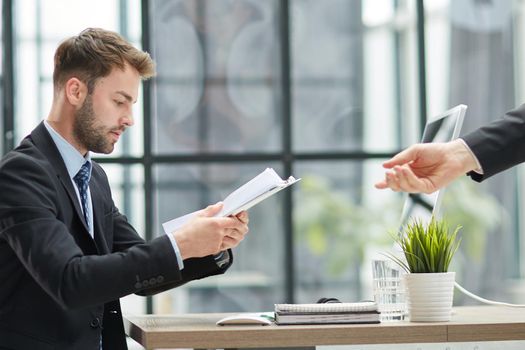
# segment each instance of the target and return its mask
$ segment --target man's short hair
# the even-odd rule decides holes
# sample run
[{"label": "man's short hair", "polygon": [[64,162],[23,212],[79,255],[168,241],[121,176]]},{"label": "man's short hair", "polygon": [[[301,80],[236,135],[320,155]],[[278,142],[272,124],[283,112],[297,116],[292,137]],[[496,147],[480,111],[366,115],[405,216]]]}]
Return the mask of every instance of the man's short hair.
[{"label": "man's short hair", "polygon": [[136,48],[121,36],[114,32],[98,28],[89,28],[84,30],[78,35],[67,39],[60,44],[55,53],[53,80],[55,92],[71,77],[76,77],[87,85],[89,94],[93,91],[97,79],[108,76],[114,68],[124,70],[126,63],[136,69],[143,79],[147,79],[155,75],[155,65],[149,54]]}]

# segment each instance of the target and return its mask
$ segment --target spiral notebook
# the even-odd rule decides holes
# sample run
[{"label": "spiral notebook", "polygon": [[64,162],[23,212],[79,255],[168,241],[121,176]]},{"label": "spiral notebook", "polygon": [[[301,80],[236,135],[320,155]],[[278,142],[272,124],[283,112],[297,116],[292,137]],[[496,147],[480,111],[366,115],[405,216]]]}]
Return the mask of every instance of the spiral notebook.
[{"label": "spiral notebook", "polygon": [[306,314],[288,313],[275,313],[275,323],[278,325],[319,324],[361,324],[380,323],[380,313],[376,311],[377,312],[362,312],[340,313],[310,313]]},{"label": "spiral notebook", "polygon": [[376,303],[371,301],[364,302],[344,303],[326,303],[304,304],[275,304],[275,320],[276,324],[281,325],[308,324],[340,324],[363,323],[380,323],[379,314]]},{"label": "spiral notebook", "polygon": [[366,301],[362,302],[342,303],[327,303],[293,304],[275,304],[275,312],[286,313],[340,313],[372,312],[377,311],[377,304],[372,301]]}]

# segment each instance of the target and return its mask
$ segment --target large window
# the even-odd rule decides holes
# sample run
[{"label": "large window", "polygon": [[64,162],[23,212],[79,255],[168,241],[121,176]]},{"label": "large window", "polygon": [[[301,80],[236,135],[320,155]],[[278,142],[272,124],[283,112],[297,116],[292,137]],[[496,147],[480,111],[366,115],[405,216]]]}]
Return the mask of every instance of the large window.
[{"label": "large window", "polygon": [[[214,203],[264,169],[272,166],[280,175],[302,177],[302,181],[250,210],[250,234],[234,252],[234,264],[227,274],[197,281],[149,299],[132,296],[124,298],[124,312],[195,312],[271,310],[276,302],[311,302],[325,295],[349,301],[370,298],[370,259],[393,245],[388,232],[397,228],[404,196],[390,191],[376,191],[372,184],[383,176],[381,162],[404,147],[418,141],[426,108],[431,116],[462,102],[469,106],[464,127],[466,132],[494,119],[525,100],[525,71],[523,65],[525,42],[524,4],[520,2],[388,0],[213,0],[97,0],[89,1],[43,0],[14,1],[14,85],[14,133],[15,145],[48,114],[52,99],[52,56],[59,41],[88,27],[102,27],[116,31],[150,52],[157,63],[158,76],[144,84],[144,95],[135,108],[135,126],[127,132],[112,155],[98,158],[109,175],[116,203],[146,240],[163,233],[160,223]],[[454,267],[462,284],[485,297],[517,301],[516,282],[525,269],[522,202],[525,192],[518,168],[480,184],[459,180],[448,189],[443,207],[452,220],[464,226],[463,246]],[[424,19],[417,16],[424,4]],[[469,302],[459,295],[457,303]],[[417,51],[426,42],[426,52]],[[1,96],[7,83],[2,79]]]},{"label": "large window", "polygon": [[[381,176],[380,164],[373,159],[382,157],[417,139],[419,127],[415,113],[418,103],[414,91],[416,85],[415,11],[414,2],[328,0],[324,1],[149,1],[149,25],[152,54],[158,65],[159,75],[152,81],[151,96],[152,105],[151,140],[155,216],[153,232],[161,232],[160,223],[217,201],[266,167],[272,166],[283,176],[293,175],[304,178],[299,184],[250,210],[250,234],[235,251],[235,264],[226,275],[193,283],[155,297],[155,310],[161,312],[267,310],[277,301],[314,301],[321,295],[336,295],[349,301],[367,293],[366,276],[361,276],[362,267],[367,265],[375,246],[385,244],[388,227],[396,226],[401,206],[401,197],[390,192],[378,193],[372,189],[374,176]],[[406,19],[402,26],[396,25],[400,18]]]}]

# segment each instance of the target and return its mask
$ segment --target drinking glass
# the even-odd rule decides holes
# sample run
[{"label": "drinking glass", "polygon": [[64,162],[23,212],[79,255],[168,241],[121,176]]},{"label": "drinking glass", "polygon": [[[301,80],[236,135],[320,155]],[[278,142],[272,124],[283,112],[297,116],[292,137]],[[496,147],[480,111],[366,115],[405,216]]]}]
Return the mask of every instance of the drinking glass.
[{"label": "drinking glass", "polygon": [[403,275],[405,272],[401,267],[391,260],[372,260],[373,285],[374,299],[378,306],[381,321],[395,321],[404,320],[406,312],[406,290]]}]

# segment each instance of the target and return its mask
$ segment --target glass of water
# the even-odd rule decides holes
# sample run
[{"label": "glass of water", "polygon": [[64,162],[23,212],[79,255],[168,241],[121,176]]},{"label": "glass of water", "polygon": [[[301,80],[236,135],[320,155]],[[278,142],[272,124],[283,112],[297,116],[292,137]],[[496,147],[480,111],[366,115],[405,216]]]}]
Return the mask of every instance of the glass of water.
[{"label": "glass of water", "polygon": [[372,260],[373,285],[374,299],[378,306],[381,321],[395,321],[404,320],[406,312],[406,293],[403,275],[405,272],[401,267],[391,260]]}]

